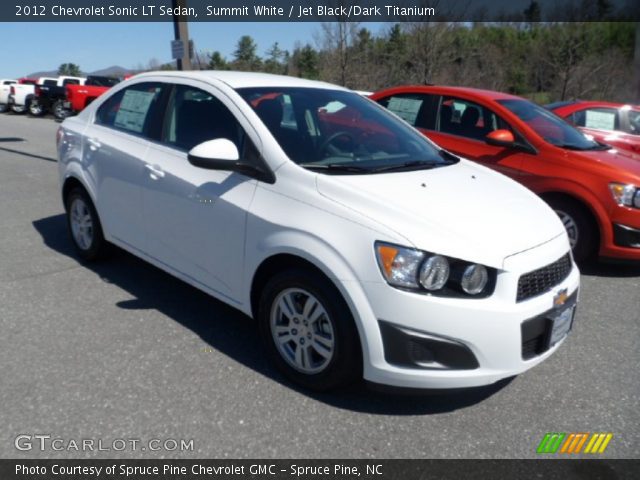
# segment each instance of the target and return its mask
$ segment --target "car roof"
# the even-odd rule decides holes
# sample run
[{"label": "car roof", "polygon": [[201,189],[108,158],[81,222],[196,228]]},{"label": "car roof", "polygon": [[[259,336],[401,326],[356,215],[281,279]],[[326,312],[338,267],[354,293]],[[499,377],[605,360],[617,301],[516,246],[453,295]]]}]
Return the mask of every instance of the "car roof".
[{"label": "car roof", "polygon": [[458,94],[463,94],[491,99],[493,100],[516,99],[523,99],[520,97],[506,93],[496,91],[465,87],[445,86],[431,85],[403,85],[382,90],[386,92],[393,90],[394,91],[400,92],[404,90],[428,93],[449,94],[453,95]]},{"label": "car roof", "polygon": [[634,110],[640,110],[640,106],[636,105],[603,101],[583,100],[574,100],[576,101],[561,102],[557,102],[557,104],[551,104],[546,107],[553,110],[567,107],[568,106],[573,106],[581,108],[579,109],[590,108],[596,108],[600,107],[605,108],[612,108],[617,109],[625,107],[630,108]]},{"label": "car roof", "polygon": [[207,71],[159,71],[142,73],[134,76],[136,79],[148,77],[173,77],[177,78],[201,80],[209,83],[216,80],[223,82],[233,89],[248,88],[271,87],[298,87],[348,90],[342,87],[328,83],[288,76],[253,72],[225,71],[218,71],[211,70]]}]

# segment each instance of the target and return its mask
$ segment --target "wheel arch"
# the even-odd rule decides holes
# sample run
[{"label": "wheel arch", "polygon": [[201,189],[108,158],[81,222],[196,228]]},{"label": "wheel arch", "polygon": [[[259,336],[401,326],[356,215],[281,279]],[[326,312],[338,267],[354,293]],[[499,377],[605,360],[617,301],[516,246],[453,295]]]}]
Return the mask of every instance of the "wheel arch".
[{"label": "wheel arch", "polygon": [[540,197],[547,203],[559,199],[571,202],[585,213],[592,223],[598,238],[595,239],[598,251],[601,248],[602,240],[606,235],[605,227],[602,220],[603,216],[607,216],[605,212],[600,210],[599,204],[595,200],[588,200],[582,196],[575,193],[559,189],[557,190],[552,190],[540,193]]}]

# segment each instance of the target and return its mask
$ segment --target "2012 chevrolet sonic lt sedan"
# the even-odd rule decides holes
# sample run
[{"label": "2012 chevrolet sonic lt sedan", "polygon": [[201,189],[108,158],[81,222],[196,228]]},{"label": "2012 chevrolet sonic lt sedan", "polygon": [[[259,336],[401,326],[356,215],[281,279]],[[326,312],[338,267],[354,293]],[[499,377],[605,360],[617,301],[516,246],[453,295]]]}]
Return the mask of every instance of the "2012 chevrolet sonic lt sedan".
[{"label": "2012 chevrolet sonic lt sedan", "polygon": [[61,188],[71,236],[80,257],[88,261],[100,257],[113,243],[257,319],[269,359],[290,379],[311,389],[330,389],[361,378],[376,384],[431,389],[469,387],[489,384],[524,371],[550,356],[566,338],[574,319],[579,280],[564,227],[553,211],[530,191],[502,175],[446,152],[371,100],[334,85],[281,76],[230,72],[158,72],[139,75],[113,88],[76,117],[66,119],[57,135]]}]

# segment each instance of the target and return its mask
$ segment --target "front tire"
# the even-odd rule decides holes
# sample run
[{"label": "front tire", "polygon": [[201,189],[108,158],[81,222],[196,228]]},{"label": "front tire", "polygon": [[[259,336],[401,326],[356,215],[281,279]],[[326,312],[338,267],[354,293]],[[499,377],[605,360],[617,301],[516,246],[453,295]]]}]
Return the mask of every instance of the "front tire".
[{"label": "front tire", "polygon": [[549,204],[560,218],[564,225],[568,235],[574,258],[578,262],[585,261],[596,254],[598,243],[598,234],[597,227],[587,211],[579,204],[569,199],[561,198],[549,199]]},{"label": "front tire", "polygon": [[81,188],[76,188],[68,194],[66,201],[67,222],[70,235],[74,245],[78,254],[83,260],[90,261],[96,260],[105,256],[108,251],[108,244],[104,238],[100,221],[96,210],[89,196],[85,190]]},{"label": "front tire", "polygon": [[21,114],[25,113],[27,107],[23,106],[12,105],[11,107],[11,111],[16,114]]},{"label": "front tire", "polygon": [[275,366],[290,380],[306,388],[317,391],[325,391],[341,387],[359,380],[362,374],[362,357],[358,332],[348,307],[336,287],[322,275],[312,270],[292,269],[278,274],[268,281],[261,295],[258,310],[258,319],[261,336],[268,356]]}]

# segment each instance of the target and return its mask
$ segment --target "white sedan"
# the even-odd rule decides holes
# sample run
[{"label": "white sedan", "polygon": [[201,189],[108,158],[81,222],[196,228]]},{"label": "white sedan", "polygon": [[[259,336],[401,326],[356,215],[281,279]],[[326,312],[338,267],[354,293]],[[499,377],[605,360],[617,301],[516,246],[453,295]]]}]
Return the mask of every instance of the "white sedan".
[{"label": "white sedan", "polygon": [[480,386],[520,373],[549,357],[562,343],[573,325],[579,279],[564,228],[552,210],[532,193],[507,178],[444,151],[374,102],[338,86],[295,78],[243,72],[160,72],[138,75],[107,92],[79,115],[63,121],[57,136],[61,189],[71,235],[79,256],[85,260],[99,259],[113,243],[256,319],[270,360],[291,380],[311,389],[327,390],[361,379],[391,386],[436,389]]}]

